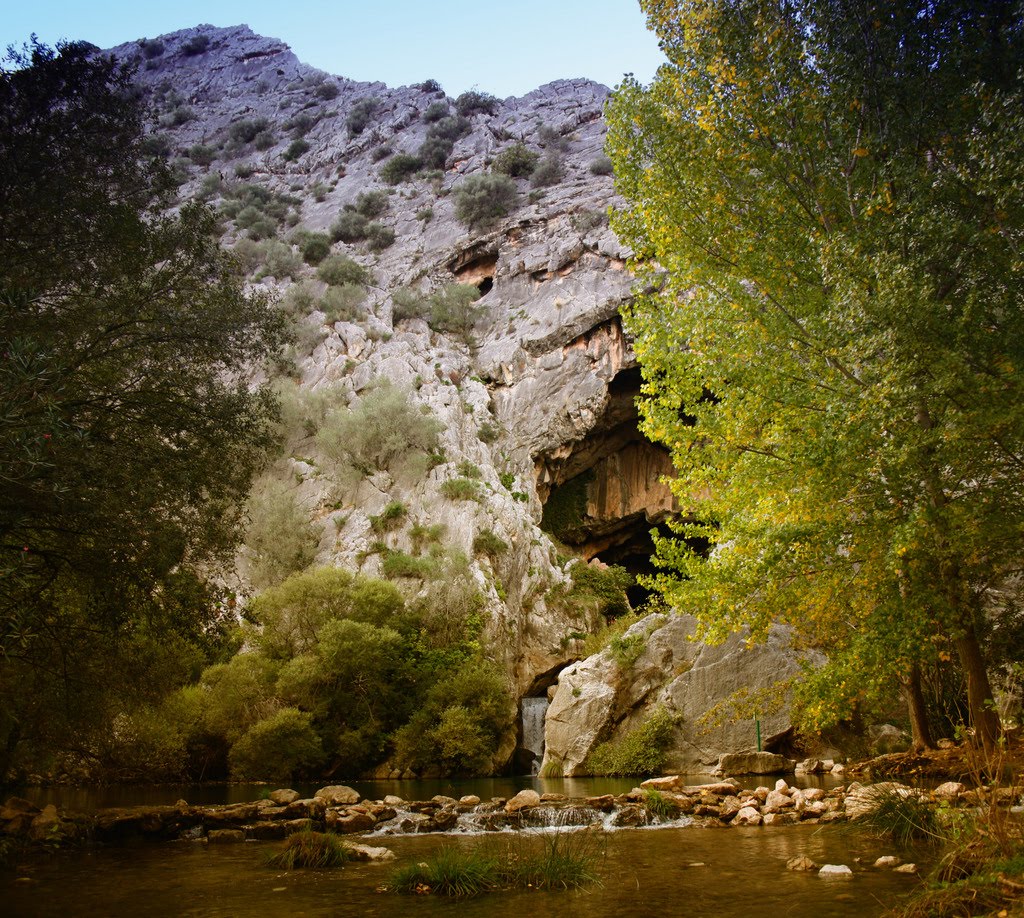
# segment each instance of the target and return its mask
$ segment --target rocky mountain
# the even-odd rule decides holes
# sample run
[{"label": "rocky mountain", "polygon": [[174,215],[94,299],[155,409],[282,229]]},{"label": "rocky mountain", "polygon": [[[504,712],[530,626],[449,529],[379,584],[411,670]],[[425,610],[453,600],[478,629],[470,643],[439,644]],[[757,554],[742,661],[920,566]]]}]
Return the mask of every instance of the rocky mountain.
[{"label": "rocky mountain", "polygon": [[[486,598],[483,641],[520,696],[554,697],[547,727],[549,769],[576,770],[596,744],[624,734],[661,706],[685,717],[675,734],[673,765],[709,766],[720,752],[752,746],[753,736],[706,731],[699,717],[748,685],[766,691],[795,665],[782,637],[765,651],[736,642],[713,650],[691,642],[692,622],[663,616],[647,617],[630,632],[645,648],[627,667],[607,651],[580,663],[607,611],[580,573],[614,563],[636,573],[650,567],[651,531],[678,510],[660,477],[672,471],[666,454],[639,435],[634,401],[641,378],[617,312],[632,288],[624,250],[608,226],[607,211],[617,203],[609,163],[603,154],[605,87],[585,80],[556,81],[519,98],[499,100],[471,92],[453,101],[432,81],[398,89],[329,75],[299,62],[286,45],[241,26],[225,29],[202,26],[112,49],[138,65],[138,82],[154,106],[153,148],[168,157],[181,183],[181,199],[200,198],[223,213],[223,244],[236,252],[255,289],[268,291],[294,316],[297,337],[284,391],[301,420],[273,479],[262,484],[278,504],[271,530],[285,536],[297,513],[316,541],[302,559],[399,579],[410,594],[428,588],[422,575],[393,563],[424,556],[468,558],[468,575]],[[386,460],[353,470],[355,426],[343,427],[332,444],[316,427],[328,405],[356,413],[381,391],[395,392],[422,417],[436,419],[439,440],[422,462]],[[253,536],[239,563],[239,588],[246,593],[261,579],[259,540]],[[788,725],[783,704],[765,733],[782,734]],[[639,607],[644,591],[631,587],[629,601]]]}]

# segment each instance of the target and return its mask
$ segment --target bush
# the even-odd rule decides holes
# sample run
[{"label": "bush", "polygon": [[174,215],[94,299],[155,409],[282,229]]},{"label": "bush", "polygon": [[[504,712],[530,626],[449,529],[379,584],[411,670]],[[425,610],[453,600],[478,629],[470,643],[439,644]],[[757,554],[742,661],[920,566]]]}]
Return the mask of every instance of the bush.
[{"label": "bush", "polygon": [[251,726],[232,747],[229,753],[229,765],[233,778],[241,780],[289,781],[294,774],[315,767],[323,761],[323,750],[320,739],[312,726],[310,715],[295,708],[284,708]]},{"label": "bush", "polygon": [[542,125],[539,129],[538,134],[538,138],[541,145],[554,153],[556,152],[561,153],[567,151],[569,146],[569,140],[556,128],[546,125]]},{"label": "bush", "polygon": [[353,209],[343,211],[331,226],[330,231],[332,239],[336,241],[342,241],[350,243],[360,241],[366,237],[369,222],[366,216]]},{"label": "bush", "polygon": [[470,175],[455,188],[454,196],[456,217],[468,226],[488,224],[508,214],[514,207],[517,195],[515,182],[509,176],[492,174]]},{"label": "bush", "polygon": [[255,148],[259,151],[265,151],[271,149],[276,143],[276,137],[273,131],[265,130],[258,133],[254,139],[253,143]]},{"label": "bush", "polygon": [[476,91],[467,91],[459,96],[455,101],[455,108],[460,116],[469,117],[475,114],[492,114],[499,101],[494,96]]},{"label": "bush", "polygon": [[440,101],[435,101],[428,106],[423,113],[422,118],[426,123],[434,123],[448,116],[450,111],[448,103]]},{"label": "bush", "polygon": [[246,534],[245,543],[250,555],[250,578],[255,586],[263,588],[282,581],[291,574],[308,566],[315,557],[319,542],[319,530],[311,522],[307,511],[295,502],[295,487],[268,474],[258,481],[252,490],[248,504],[249,523]]},{"label": "bush", "polygon": [[300,258],[290,245],[278,240],[269,240],[261,244],[263,256],[263,276],[272,276],[279,280],[285,277],[297,277],[302,270],[302,262]]},{"label": "bush", "polygon": [[486,312],[485,307],[475,304],[480,297],[479,291],[474,285],[466,284],[450,283],[433,292],[427,299],[430,309],[429,325],[434,329],[454,336],[465,342],[470,343],[474,326]]},{"label": "bush", "polygon": [[248,231],[250,238],[257,240],[271,237],[276,235],[278,224],[276,220],[254,205],[250,205],[241,209],[235,218],[235,225],[239,229]]},{"label": "bush", "polygon": [[557,154],[548,153],[540,162],[532,173],[531,184],[535,189],[556,184],[561,181],[564,176],[564,169],[561,159]]},{"label": "bush", "polygon": [[878,836],[889,838],[899,845],[907,845],[917,840],[939,841],[942,836],[935,807],[912,791],[904,793],[900,787],[882,785],[867,788],[865,792],[869,798],[870,808],[857,821]]},{"label": "bush", "polygon": [[419,157],[399,152],[387,160],[379,173],[381,179],[389,184],[395,185],[407,180],[422,168],[423,164]]},{"label": "bush", "polygon": [[469,659],[456,671],[448,674],[431,688],[422,704],[406,726],[397,731],[395,741],[396,759],[412,767],[439,766],[445,774],[481,774],[490,772],[502,738],[515,724],[515,706],[504,680],[493,666],[479,659]]},{"label": "bush", "polygon": [[666,752],[672,743],[677,720],[664,707],[657,707],[648,716],[646,720],[617,741],[603,743],[594,748],[587,759],[586,768],[589,773],[599,775],[650,775],[660,773]]},{"label": "bush", "polygon": [[338,85],[330,81],[326,81],[317,86],[314,94],[320,99],[324,101],[328,101],[332,100],[338,96],[340,91]]},{"label": "bush", "polygon": [[460,116],[447,116],[434,123],[427,133],[427,138],[441,138],[449,141],[453,144],[461,138],[471,133],[472,127],[469,119]]},{"label": "bush", "polygon": [[364,285],[370,282],[372,278],[368,269],[360,265],[352,259],[340,254],[335,254],[329,256],[322,261],[317,269],[317,277],[330,286],[348,284]]},{"label": "bush", "polygon": [[303,237],[300,243],[300,251],[305,262],[313,266],[319,265],[330,253],[331,247],[331,238],[325,234],[319,233],[309,233]]},{"label": "bush", "polygon": [[370,516],[369,521],[374,532],[381,534],[391,531],[398,526],[407,515],[408,509],[401,501],[393,500],[388,503],[379,514]]},{"label": "bush", "polygon": [[442,426],[437,420],[414,407],[406,394],[386,381],[378,381],[363,396],[355,408],[335,412],[327,418],[318,438],[318,443],[327,456],[367,475],[377,470],[395,469],[416,457],[425,459],[427,454],[439,447],[438,437]]},{"label": "bush", "polygon": [[282,850],[267,859],[268,866],[288,870],[305,867],[310,868],[324,868],[340,866],[348,861],[350,854],[350,849],[346,842],[334,834],[311,831],[305,831],[294,834],[287,839]]},{"label": "bush", "polygon": [[210,38],[204,34],[194,36],[183,45],[182,49],[185,56],[195,56],[204,53],[208,48],[210,44]]},{"label": "bush", "polygon": [[345,284],[330,286],[319,301],[318,307],[325,315],[326,321],[331,324],[338,322],[356,322],[362,317],[363,312],[360,308],[366,297],[366,289],[359,284]]},{"label": "bush", "polygon": [[438,81],[433,79],[428,79],[413,87],[424,93],[439,93],[444,90]]},{"label": "bush", "polygon": [[294,574],[279,585],[268,589],[252,600],[247,613],[262,627],[249,638],[262,654],[269,659],[287,660],[311,653],[317,649],[322,628],[331,620],[349,619],[377,626],[389,625],[401,629],[405,628],[405,604],[401,594],[395,586],[385,581],[356,574],[340,568],[325,566]]},{"label": "bush", "polygon": [[443,482],[440,489],[443,496],[453,501],[466,500],[478,501],[481,497],[480,486],[476,480],[462,477],[450,479]]},{"label": "bush", "polygon": [[366,231],[368,246],[373,252],[381,251],[391,246],[394,242],[396,237],[393,230],[377,222],[373,222],[367,225]]},{"label": "bush", "polygon": [[355,210],[365,217],[372,218],[385,212],[389,205],[389,194],[382,190],[372,190],[359,193],[355,203]]},{"label": "bush", "polygon": [[607,155],[601,154],[591,161],[589,165],[589,170],[592,174],[601,176],[613,174],[613,164],[611,159]]},{"label": "bush", "polygon": [[310,143],[304,139],[296,139],[291,142],[282,155],[285,160],[291,162],[297,160],[310,149]]},{"label": "bush", "polygon": [[501,431],[499,425],[490,421],[486,421],[478,427],[477,435],[481,442],[488,444],[494,443],[500,437]]},{"label": "bush", "polygon": [[421,168],[432,169],[444,169],[454,146],[454,142],[442,137],[427,137],[418,150],[418,157]]},{"label": "bush", "polygon": [[229,139],[239,145],[243,145],[253,142],[258,135],[269,128],[269,122],[263,118],[258,119],[241,119],[230,124],[228,128]]},{"label": "bush", "polygon": [[377,99],[372,97],[365,97],[355,102],[346,119],[346,126],[351,136],[360,135],[369,123],[379,103]]},{"label": "bush", "polygon": [[285,122],[284,129],[289,131],[294,139],[299,139],[305,136],[317,123],[317,119],[307,112],[300,112],[292,118]]},{"label": "bush", "polygon": [[485,528],[478,532],[474,539],[473,546],[474,553],[486,555],[491,558],[496,558],[506,552],[509,548],[508,544],[489,528]]},{"label": "bush", "polygon": [[160,56],[164,53],[165,47],[163,43],[156,39],[142,39],[139,43],[141,49],[146,59],[151,60]]},{"label": "bush", "polygon": [[496,156],[492,164],[493,171],[499,173],[518,178],[525,178],[530,176],[534,171],[540,157],[536,152],[530,151],[523,143],[519,142],[508,147]]},{"label": "bush", "polygon": [[408,319],[417,318],[425,318],[429,313],[430,306],[427,297],[412,287],[406,287],[395,291],[392,295],[393,308],[391,320],[395,323]]},{"label": "bush", "polygon": [[190,160],[197,165],[207,167],[216,159],[217,155],[216,149],[207,145],[197,144],[189,148],[188,155]]}]

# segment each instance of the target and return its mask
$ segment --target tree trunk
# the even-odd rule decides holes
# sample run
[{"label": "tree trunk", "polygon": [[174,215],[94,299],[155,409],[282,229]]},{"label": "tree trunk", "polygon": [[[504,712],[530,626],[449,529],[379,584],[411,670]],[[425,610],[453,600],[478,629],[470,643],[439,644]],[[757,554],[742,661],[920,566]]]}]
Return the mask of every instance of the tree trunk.
[{"label": "tree trunk", "polygon": [[962,634],[954,640],[962,668],[966,675],[969,707],[973,726],[987,756],[991,756],[996,750],[1001,731],[1000,720],[994,708],[992,690],[975,628],[972,622],[964,625]]},{"label": "tree trunk", "polygon": [[934,744],[928,723],[926,706],[921,684],[921,674],[919,665],[914,663],[906,679],[901,679],[901,688],[907,704],[912,733],[913,748],[916,752],[934,748]]}]

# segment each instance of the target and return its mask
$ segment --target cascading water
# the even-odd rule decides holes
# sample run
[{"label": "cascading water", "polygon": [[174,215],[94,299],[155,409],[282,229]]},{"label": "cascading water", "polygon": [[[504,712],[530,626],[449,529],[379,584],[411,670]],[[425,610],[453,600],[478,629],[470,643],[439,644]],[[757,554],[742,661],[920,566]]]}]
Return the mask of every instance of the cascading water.
[{"label": "cascading water", "polygon": [[543,757],[544,749],[544,727],[549,701],[546,697],[523,697],[520,703],[520,713],[522,729],[522,739],[521,748],[527,751],[532,758],[531,769],[531,774],[537,774]]}]

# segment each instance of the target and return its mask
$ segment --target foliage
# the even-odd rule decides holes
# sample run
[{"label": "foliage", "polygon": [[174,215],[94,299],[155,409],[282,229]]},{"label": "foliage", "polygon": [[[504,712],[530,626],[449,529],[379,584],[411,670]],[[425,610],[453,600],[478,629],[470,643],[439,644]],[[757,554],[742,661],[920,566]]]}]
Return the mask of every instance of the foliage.
[{"label": "foliage", "polygon": [[365,238],[369,221],[366,216],[354,209],[347,209],[342,212],[331,226],[330,230],[331,238],[336,241],[353,242],[359,241]]},{"label": "foliage", "polygon": [[392,245],[396,238],[395,233],[392,229],[377,222],[371,222],[366,226],[367,239],[367,243],[370,250],[375,252],[384,250]]},{"label": "foliage", "polygon": [[358,193],[354,206],[356,211],[366,217],[372,217],[379,216],[387,210],[389,205],[389,196],[387,192],[382,190],[371,190]]},{"label": "foliage", "polygon": [[473,550],[475,554],[484,554],[491,558],[496,558],[508,551],[509,545],[492,530],[488,528],[484,528],[478,532],[474,538],[473,545]]},{"label": "foliage", "polygon": [[470,90],[457,97],[455,101],[455,107],[459,116],[469,117],[475,114],[492,114],[498,103],[495,97],[486,93]]},{"label": "foliage", "polygon": [[261,588],[280,582],[292,573],[304,569],[314,560],[319,540],[318,528],[310,521],[308,511],[297,502],[295,483],[268,472],[254,484],[248,505],[249,522],[245,532],[249,577],[256,586]]},{"label": "foliage", "polygon": [[590,484],[593,480],[593,472],[589,470],[563,483],[552,488],[542,512],[541,528],[563,542],[571,542],[578,538],[586,511]]},{"label": "foliage", "polygon": [[540,161],[531,174],[531,185],[535,188],[542,188],[559,183],[565,175],[565,167],[559,155],[552,153],[547,153]]},{"label": "foliage", "polygon": [[302,269],[302,260],[290,245],[279,240],[271,239],[259,244],[259,250],[262,256],[262,269],[260,274],[264,276],[272,276],[279,280],[288,277],[293,278],[299,275]]},{"label": "foliage", "polygon": [[527,178],[532,174],[540,157],[536,152],[531,151],[521,142],[517,142],[506,148],[496,156],[492,164],[493,171],[516,178]]},{"label": "foliage", "polygon": [[308,264],[314,266],[318,265],[330,254],[331,244],[330,237],[322,233],[307,233],[302,237],[299,247],[303,260]]},{"label": "foliage", "polygon": [[616,565],[602,566],[596,563],[588,564],[578,562],[571,567],[572,587],[567,596],[567,600],[574,605],[583,604],[605,618],[614,618],[628,613],[630,608],[625,591],[634,584],[635,578],[627,569]]},{"label": "foliage", "polygon": [[423,112],[422,119],[428,123],[434,123],[449,115],[449,107],[446,102],[436,101],[430,104]]},{"label": "foliage", "polygon": [[303,155],[311,148],[310,143],[304,139],[300,138],[292,141],[282,155],[283,159],[290,162],[298,160]]},{"label": "foliage", "polygon": [[218,578],[232,560],[249,480],[265,461],[274,411],[270,389],[249,384],[248,371],[275,353],[284,335],[281,319],[258,294],[249,297],[216,241],[214,215],[192,202],[170,211],[173,195],[166,166],[146,152],[141,109],[127,69],[82,44],[61,45],[55,52],[36,43],[23,54],[10,52],[0,73],[0,351],[0,638],[0,782],[6,779],[10,756],[25,747],[40,755],[70,742],[87,749],[92,728],[104,734],[125,701],[135,704],[175,685],[148,679],[142,667],[160,630],[203,647],[218,629]]},{"label": "foliage", "polygon": [[424,458],[438,448],[441,425],[437,420],[414,407],[405,393],[385,381],[378,381],[363,396],[354,408],[338,410],[329,415],[317,439],[319,446],[329,458],[348,465],[361,474],[368,475],[376,470],[395,469],[417,457]]},{"label": "foliage", "polygon": [[216,149],[210,146],[202,144],[195,144],[189,148],[188,153],[189,159],[194,163],[199,166],[207,167],[217,158],[217,153]]},{"label": "foliage", "polygon": [[329,101],[334,99],[340,94],[340,89],[336,83],[329,81],[325,81],[316,87],[314,94],[320,99],[324,101]]},{"label": "foliage", "polygon": [[358,320],[362,315],[361,304],[366,300],[366,290],[363,286],[353,283],[345,283],[329,287],[317,305],[320,310],[324,312],[326,321],[330,323],[342,321],[353,322]]},{"label": "foliage", "polygon": [[440,489],[443,496],[454,501],[477,501],[481,499],[480,483],[472,478],[458,477],[443,481]]},{"label": "foliage", "polygon": [[341,866],[349,860],[350,852],[348,844],[337,835],[309,830],[297,833],[291,836],[286,840],[282,849],[267,859],[267,866],[288,870],[299,868],[324,868]]},{"label": "foliage", "polygon": [[379,175],[382,181],[394,185],[408,180],[423,167],[423,161],[417,156],[404,153],[398,153],[386,160],[380,171]]},{"label": "foliage", "polygon": [[436,290],[426,299],[430,310],[428,323],[435,330],[450,334],[468,344],[472,341],[473,328],[486,312],[486,307],[476,304],[480,297],[479,290],[472,284],[448,283]]},{"label": "foliage", "polygon": [[491,174],[480,174],[469,176],[457,185],[454,192],[455,212],[457,219],[471,227],[477,225],[487,225],[508,214],[515,205],[517,193],[514,180],[507,176]]},{"label": "foliage", "polygon": [[515,706],[505,681],[491,665],[482,660],[470,658],[458,670],[449,673],[435,684],[409,722],[396,734],[396,758],[411,767],[440,766],[444,774],[479,774],[489,772],[502,737],[515,723]]},{"label": "foliage", "polygon": [[649,713],[645,720],[616,741],[601,743],[593,749],[587,759],[585,767],[589,773],[603,775],[651,775],[660,773],[666,752],[671,746],[678,719],[662,707],[657,707]]},{"label": "foliage", "polygon": [[202,54],[209,48],[210,42],[210,37],[202,33],[191,38],[182,45],[182,51],[185,56],[196,56]]},{"label": "foliage", "polygon": [[241,146],[252,143],[260,133],[269,129],[270,125],[266,118],[252,119],[244,118],[232,122],[228,127],[228,139]]},{"label": "foliage", "polygon": [[644,788],[643,804],[648,813],[660,820],[669,821],[676,818],[680,811],[679,806],[654,788]]},{"label": "foliage", "polygon": [[347,256],[340,254],[334,254],[324,259],[317,268],[317,277],[329,285],[364,285],[373,281],[370,271]]},{"label": "foliage", "polygon": [[310,722],[310,715],[295,708],[285,707],[250,727],[230,749],[229,762],[232,776],[237,779],[287,781],[297,772],[309,769],[322,761],[323,751],[320,741]]},{"label": "foliage", "polygon": [[400,501],[392,500],[382,510],[380,514],[370,516],[369,521],[374,532],[381,534],[395,529],[407,515],[409,509]]},{"label": "foliage", "polygon": [[596,869],[601,852],[597,836],[590,832],[558,831],[537,840],[521,832],[502,848],[477,846],[468,850],[445,845],[429,860],[393,870],[387,888],[398,893],[413,894],[433,893],[458,898],[472,897],[497,889],[508,888],[531,889],[576,889],[600,881]]},{"label": "foliage", "polygon": [[346,118],[346,126],[351,136],[355,136],[362,133],[370,121],[379,104],[378,99],[371,97],[365,97],[356,101]]},{"label": "foliage", "polygon": [[[1008,6],[978,14],[973,3],[877,7],[872,28],[862,28],[855,5],[702,0],[677,6],[644,2],[669,60],[648,90],[628,78],[610,102],[608,144],[619,189],[631,203],[613,225],[635,254],[633,265],[647,289],[626,312],[644,374],[643,431],[670,448],[679,474],[672,488],[695,517],[672,538],[656,538],[661,573],[654,581],[674,606],[699,616],[707,638],[744,626],[761,638],[774,618],[786,620],[868,691],[912,679],[916,666],[936,659],[936,633],[954,641],[966,675],[972,720],[988,750],[999,731],[976,625],[990,591],[1014,568],[1024,524],[1019,498],[1024,419],[1021,411],[1020,209],[1013,193],[1023,179],[1018,134],[1024,122],[1020,36]],[[828,694],[804,709],[811,728],[833,723],[840,712]]]},{"label": "foliage", "polygon": [[859,823],[878,836],[889,838],[902,846],[916,840],[938,841],[941,837],[939,824],[934,805],[914,792],[906,792],[901,788],[882,784],[869,787],[865,791],[869,798],[869,809],[858,819]]},{"label": "foliage", "polygon": [[612,175],[614,167],[611,158],[604,154],[600,154],[591,161],[589,165],[589,170],[592,174],[600,176]]}]

